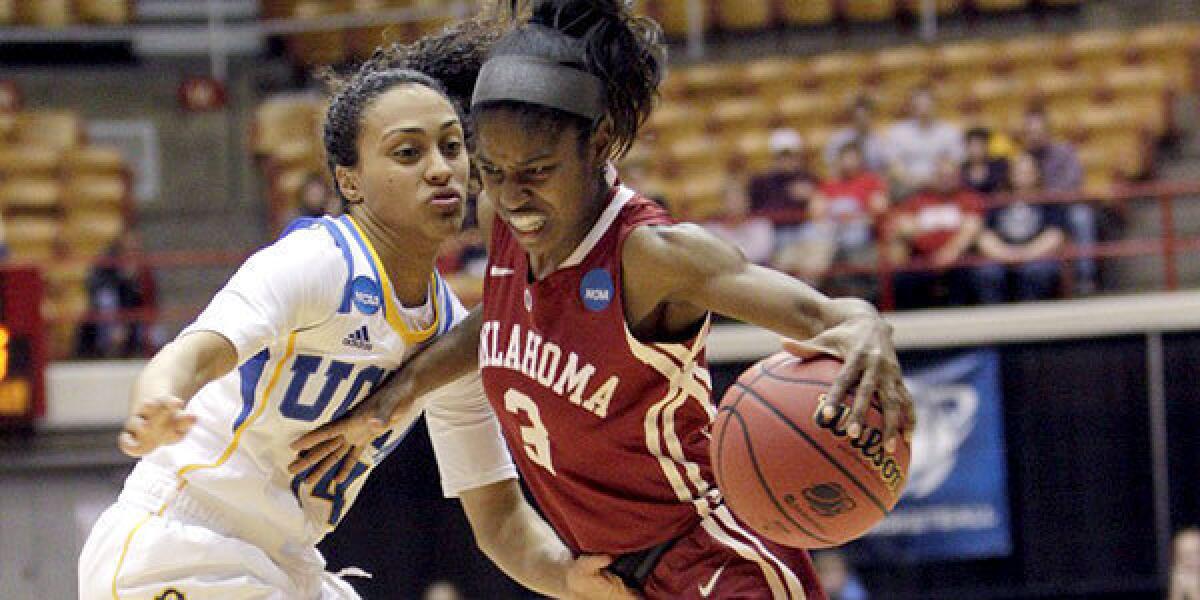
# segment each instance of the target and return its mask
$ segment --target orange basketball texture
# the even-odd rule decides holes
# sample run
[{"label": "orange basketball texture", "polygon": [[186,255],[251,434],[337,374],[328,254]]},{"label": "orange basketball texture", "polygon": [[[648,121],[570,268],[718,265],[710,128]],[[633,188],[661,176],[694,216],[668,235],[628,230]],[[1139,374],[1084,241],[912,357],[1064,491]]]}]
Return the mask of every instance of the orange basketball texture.
[{"label": "orange basketball texture", "polygon": [[883,420],[878,399],[873,399],[861,435],[850,439],[845,429],[853,394],[837,405],[836,416],[827,419],[820,411],[821,400],[843,364],[831,356],[804,360],[781,352],[750,367],[725,394],[713,426],[710,452],[717,483],[730,509],[754,530],[777,543],[800,548],[822,548],[840,545],[860,537],[887,515],[896,504],[907,480],[910,446],[901,438],[891,456],[883,449]]}]

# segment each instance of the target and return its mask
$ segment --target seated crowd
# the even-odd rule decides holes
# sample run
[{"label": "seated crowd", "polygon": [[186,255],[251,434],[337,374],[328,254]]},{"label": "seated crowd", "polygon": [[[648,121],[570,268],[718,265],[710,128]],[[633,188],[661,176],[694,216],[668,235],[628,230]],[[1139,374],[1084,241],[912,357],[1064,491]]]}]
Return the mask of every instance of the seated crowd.
[{"label": "seated crowd", "polygon": [[1058,296],[1067,269],[1076,294],[1094,292],[1097,272],[1094,259],[1072,260],[1065,269],[1058,257],[1069,243],[1082,250],[1097,242],[1095,207],[1084,203],[1056,203],[1042,197],[1045,192],[1073,192],[1082,189],[1083,171],[1073,145],[1050,137],[1045,114],[1035,106],[1027,111],[1017,138],[979,128],[966,131],[936,117],[932,94],[921,88],[911,98],[912,117],[885,128],[875,127],[870,99],[856,99],[851,124],[833,134],[823,152],[825,178],[819,178],[801,134],[788,128],[770,133],[771,166],[765,172],[749,175],[728,185],[723,215],[703,225],[742,249],[750,261],[787,271],[833,293],[880,298],[878,275],[885,262],[898,308],[1037,300]]}]

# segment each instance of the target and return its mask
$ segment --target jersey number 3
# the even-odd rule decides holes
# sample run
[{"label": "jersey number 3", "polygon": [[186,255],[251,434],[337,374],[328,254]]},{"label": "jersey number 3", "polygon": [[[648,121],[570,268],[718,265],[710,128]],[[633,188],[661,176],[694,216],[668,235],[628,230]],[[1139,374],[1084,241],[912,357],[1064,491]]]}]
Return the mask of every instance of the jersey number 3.
[{"label": "jersey number 3", "polygon": [[526,453],[530,460],[542,467],[552,474],[556,475],[550,451],[549,436],[540,415],[538,407],[530,397],[514,389],[509,389],[505,394],[505,407],[507,411],[514,414],[525,413],[531,425],[521,427],[521,435]]}]

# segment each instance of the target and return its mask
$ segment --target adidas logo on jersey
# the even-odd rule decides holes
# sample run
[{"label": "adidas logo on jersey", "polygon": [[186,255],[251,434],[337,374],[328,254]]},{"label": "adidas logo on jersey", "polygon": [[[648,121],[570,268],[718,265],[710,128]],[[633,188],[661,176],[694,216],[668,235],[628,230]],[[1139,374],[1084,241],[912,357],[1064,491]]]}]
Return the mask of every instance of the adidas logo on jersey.
[{"label": "adidas logo on jersey", "polygon": [[368,351],[372,349],[372,344],[369,338],[368,329],[366,324],[358,329],[348,334],[343,341],[343,345]]}]

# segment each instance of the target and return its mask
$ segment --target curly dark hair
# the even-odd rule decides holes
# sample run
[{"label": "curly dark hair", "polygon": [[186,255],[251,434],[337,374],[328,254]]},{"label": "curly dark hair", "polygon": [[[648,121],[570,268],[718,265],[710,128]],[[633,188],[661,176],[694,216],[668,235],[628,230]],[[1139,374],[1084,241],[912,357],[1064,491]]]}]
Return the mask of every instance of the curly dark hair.
[{"label": "curly dark hair", "polygon": [[605,86],[606,115],[601,122],[589,123],[586,119],[562,111],[510,101],[491,102],[479,107],[481,112],[497,108],[513,110],[545,127],[573,126],[586,138],[605,120],[611,124],[614,139],[608,157],[615,160],[624,156],[633,145],[640,129],[653,109],[665,71],[666,54],[661,27],[651,18],[632,16],[624,0],[534,0],[531,5],[523,0],[509,0],[512,15],[529,14],[528,19],[497,41],[491,56],[517,55],[538,56],[581,69],[601,79]]}]

